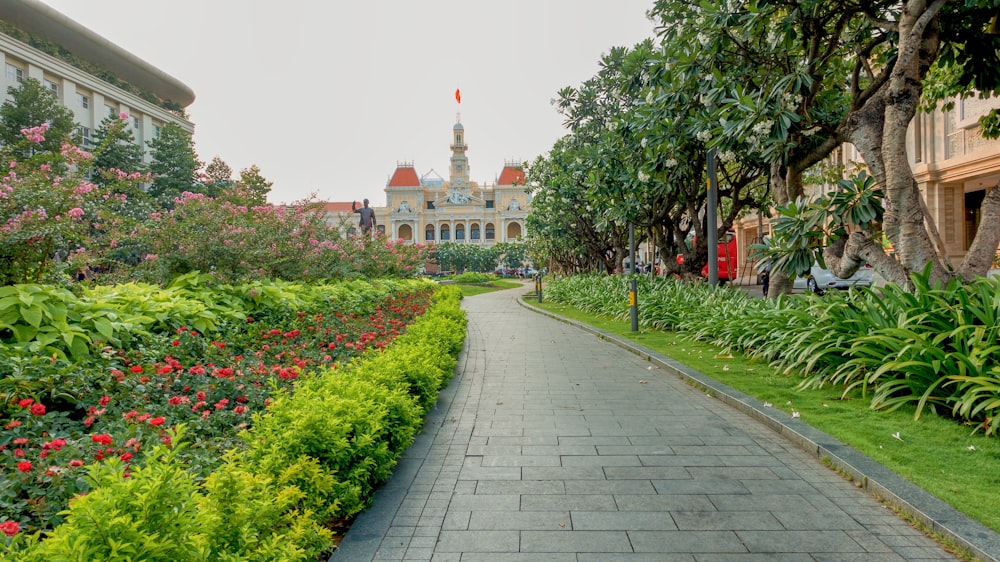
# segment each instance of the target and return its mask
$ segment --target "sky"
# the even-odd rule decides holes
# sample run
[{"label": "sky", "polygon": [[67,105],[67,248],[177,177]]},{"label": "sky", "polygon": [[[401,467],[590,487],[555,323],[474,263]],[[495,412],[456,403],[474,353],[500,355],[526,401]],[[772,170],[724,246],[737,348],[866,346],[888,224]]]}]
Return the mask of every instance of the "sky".
[{"label": "sky", "polygon": [[[568,132],[551,101],[562,87],[579,85],[598,73],[600,57],[614,46],[631,46],[654,34],[654,24],[644,16],[654,0],[286,0],[279,2],[260,0],[41,0],[48,5],[191,87],[197,98],[186,110],[195,127],[194,148],[202,163],[220,157],[237,173],[255,163],[273,185],[269,202],[293,202],[313,196],[325,201],[371,200],[374,207],[385,204],[384,187],[399,162],[412,163],[420,176],[432,170],[447,179],[453,128],[459,111],[464,128],[472,181],[493,184],[507,161],[532,162]],[[461,89],[461,103],[456,103],[455,90]]]}]

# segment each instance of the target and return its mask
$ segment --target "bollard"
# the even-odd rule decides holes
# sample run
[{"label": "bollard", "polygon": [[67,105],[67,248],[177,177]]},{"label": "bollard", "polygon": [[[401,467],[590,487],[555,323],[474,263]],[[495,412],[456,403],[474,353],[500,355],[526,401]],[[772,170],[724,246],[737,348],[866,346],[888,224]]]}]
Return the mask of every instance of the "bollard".
[{"label": "bollard", "polygon": [[535,274],[535,285],[537,300],[540,304],[542,301],[542,275],[540,272]]},{"label": "bollard", "polygon": [[637,298],[637,285],[635,275],[632,275],[630,279],[630,290],[629,294],[630,304],[631,332],[638,332],[638,321]]}]

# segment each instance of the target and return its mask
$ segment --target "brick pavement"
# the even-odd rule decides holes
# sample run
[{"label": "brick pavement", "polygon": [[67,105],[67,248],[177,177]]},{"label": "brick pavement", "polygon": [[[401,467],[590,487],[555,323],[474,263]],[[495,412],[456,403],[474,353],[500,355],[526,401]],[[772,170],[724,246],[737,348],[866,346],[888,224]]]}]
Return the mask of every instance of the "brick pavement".
[{"label": "brick pavement", "polygon": [[465,299],[463,306],[469,315],[468,336],[453,382],[444,390],[423,431],[367,511],[359,516],[331,560],[335,562],[363,560],[549,560],[826,561],[955,560],[950,554],[773,427],[693,387],[660,365],[572,325],[531,312],[516,302],[523,290],[494,292]]}]

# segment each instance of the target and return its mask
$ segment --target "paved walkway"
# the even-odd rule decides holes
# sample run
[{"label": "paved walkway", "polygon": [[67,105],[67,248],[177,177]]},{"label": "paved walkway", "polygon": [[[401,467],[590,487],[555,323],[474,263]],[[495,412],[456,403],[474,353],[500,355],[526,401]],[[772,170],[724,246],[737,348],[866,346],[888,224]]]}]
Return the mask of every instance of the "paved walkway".
[{"label": "paved walkway", "polygon": [[467,298],[468,338],[456,374],[422,432],[370,507],[355,522],[331,560],[335,562],[361,560],[573,560],[789,560],[955,560],[946,551],[775,430],[695,388],[643,358],[575,327],[526,310],[515,301],[524,291],[508,290]]}]

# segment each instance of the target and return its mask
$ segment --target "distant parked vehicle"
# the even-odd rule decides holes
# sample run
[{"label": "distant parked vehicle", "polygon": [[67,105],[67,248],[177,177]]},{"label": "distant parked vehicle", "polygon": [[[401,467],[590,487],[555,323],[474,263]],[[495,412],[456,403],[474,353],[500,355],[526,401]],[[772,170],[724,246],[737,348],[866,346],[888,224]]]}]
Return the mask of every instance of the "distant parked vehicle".
[{"label": "distant parked vehicle", "polygon": [[821,293],[830,288],[845,290],[854,286],[871,286],[874,281],[874,272],[870,265],[866,265],[860,268],[850,277],[846,279],[839,278],[829,270],[820,267],[818,263],[814,263],[808,275],[796,278],[793,283],[793,288],[816,293]]}]

